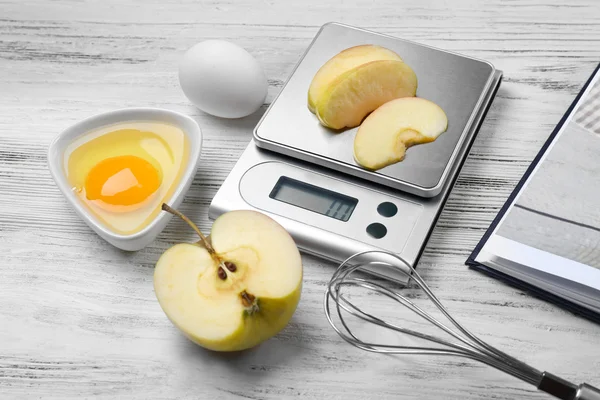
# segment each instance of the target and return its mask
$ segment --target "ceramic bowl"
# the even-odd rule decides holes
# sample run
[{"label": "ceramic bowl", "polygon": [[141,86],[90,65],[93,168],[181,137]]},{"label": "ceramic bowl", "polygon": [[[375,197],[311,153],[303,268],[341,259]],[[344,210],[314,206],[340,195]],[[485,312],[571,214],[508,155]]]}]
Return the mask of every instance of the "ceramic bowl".
[{"label": "ceramic bowl", "polygon": [[143,248],[152,242],[165,227],[172,216],[165,212],[160,212],[150,224],[140,231],[133,234],[124,235],[113,232],[102,224],[77,197],[67,179],[63,163],[64,152],[68,145],[79,136],[103,126],[130,121],[153,121],[167,123],[177,126],[186,134],[189,141],[189,156],[179,183],[171,197],[164,200],[172,207],[176,208],[181,204],[193,180],[199,163],[202,144],[202,135],[198,124],[191,118],[185,115],[168,110],[152,108],[127,108],[104,113],[87,118],[66,129],[55,138],[49,147],[48,156],[48,165],[53,178],[61,191],[75,212],[100,236],[115,247],[129,251],[135,251]]}]

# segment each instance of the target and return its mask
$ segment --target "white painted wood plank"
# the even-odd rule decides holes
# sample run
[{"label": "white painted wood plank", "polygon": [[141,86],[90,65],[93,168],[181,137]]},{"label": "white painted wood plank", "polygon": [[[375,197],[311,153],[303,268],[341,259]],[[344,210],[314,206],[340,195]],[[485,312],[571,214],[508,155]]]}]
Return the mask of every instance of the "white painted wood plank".
[{"label": "white painted wood plank", "polygon": [[600,229],[600,214],[597,209],[600,204],[600,142],[600,136],[571,121],[566,127],[516,202],[521,206],[581,224]]},{"label": "white painted wood plank", "polygon": [[[333,2],[163,0],[159,2],[113,1],[92,2],[11,0],[0,3],[0,274],[0,397],[13,398],[257,398],[278,399],[302,395],[309,399],[419,398],[470,399],[549,398],[515,379],[469,361],[447,358],[397,358],[365,353],[344,344],[328,326],[321,305],[324,286],[335,266],[305,255],[305,281],[301,303],[291,324],[277,337],[254,350],[236,355],[219,355],[201,350],[182,337],[161,312],[152,290],[152,269],[161,252],[177,241],[193,240],[193,233],[175,219],[150,247],[132,254],[117,251],[91,232],[68,208],[47,171],[45,157],[48,144],[59,131],[89,115],[121,107],[156,106],[183,112],[198,120],[205,137],[202,163],[182,209],[208,232],[207,205],[251,137],[251,131],[322,24],[335,20],[489,60],[505,72],[504,80],[418,269],[457,318],[481,337],[525,361],[568,378],[600,385],[600,327],[465,267],[463,263],[550,132],[600,59],[600,4],[593,0],[563,1],[471,1],[437,2],[380,0],[376,2],[357,0]],[[207,38],[225,38],[246,47],[264,65],[270,86],[266,103],[256,115],[236,121],[217,120],[191,107],[179,89],[176,72],[178,59],[188,46]]]},{"label": "white painted wood plank", "polygon": [[526,245],[600,269],[600,231],[584,226],[574,224],[536,213],[529,209],[523,209],[519,207],[513,207],[508,216],[504,221],[498,231],[499,235]]}]

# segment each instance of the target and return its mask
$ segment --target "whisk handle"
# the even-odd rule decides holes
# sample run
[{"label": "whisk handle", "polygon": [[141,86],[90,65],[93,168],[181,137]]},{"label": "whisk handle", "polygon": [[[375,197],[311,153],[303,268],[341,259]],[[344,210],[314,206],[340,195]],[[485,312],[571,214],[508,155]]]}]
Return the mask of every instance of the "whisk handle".
[{"label": "whisk handle", "polygon": [[600,400],[600,391],[599,389],[585,383],[580,385],[579,384],[577,394],[574,400]]},{"label": "whisk handle", "polygon": [[592,386],[585,383],[581,384],[578,386],[557,376],[547,372],[543,372],[538,388],[540,390],[550,394],[560,399],[567,400],[600,400],[600,390]]}]

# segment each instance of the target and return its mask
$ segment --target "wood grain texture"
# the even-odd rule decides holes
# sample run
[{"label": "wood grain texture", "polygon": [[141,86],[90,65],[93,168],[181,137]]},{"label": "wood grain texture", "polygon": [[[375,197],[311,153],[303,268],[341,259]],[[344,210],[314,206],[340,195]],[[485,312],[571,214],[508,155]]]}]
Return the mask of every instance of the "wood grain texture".
[{"label": "wood grain texture", "polygon": [[548,215],[541,214],[534,209],[526,209],[514,206],[498,231],[499,235],[517,242],[600,269],[600,231],[594,229],[588,225],[573,224],[565,220],[558,219]]},{"label": "wood grain texture", "polygon": [[[305,279],[301,302],[292,322],[281,334],[250,352],[224,355],[203,351],[182,337],[168,321],[156,302],[152,287],[153,267],[161,252],[177,241],[192,240],[192,232],[175,219],[150,247],[135,253],[119,252],[103,241],[73,214],[52,181],[46,165],[46,151],[53,136],[75,122],[96,113],[129,106],[156,106],[186,113],[196,119],[204,132],[203,162],[181,209],[208,232],[210,225],[207,215],[208,204],[250,139],[252,129],[322,24],[334,20],[488,60],[504,72],[505,78],[418,268],[456,318],[485,340],[535,366],[573,380],[600,386],[600,327],[463,266],[469,254],[541,146],[600,59],[600,4],[594,0],[436,1],[415,0],[273,1],[232,0],[90,1],[9,1],[0,2],[0,297],[0,398],[137,398],[276,399],[299,396],[311,399],[417,398],[434,399],[480,399],[549,398],[525,384],[482,365],[455,358],[390,357],[362,352],[342,342],[329,326],[322,312],[323,289],[335,265],[304,255]],[[231,122],[213,118],[192,107],[178,88],[177,60],[188,47],[208,37],[232,40],[249,50],[263,64],[270,83],[266,104],[253,116]]]},{"label": "wood grain texture", "polygon": [[581,224],[588,225],[600,231],[600,216],[597,209],[600,202],[600,164],[596,161],[600,160],[600,136],[572,121],[564,129],[561,135],[545,159],[529,182],[527,187],[517,201],[519,205]]}]

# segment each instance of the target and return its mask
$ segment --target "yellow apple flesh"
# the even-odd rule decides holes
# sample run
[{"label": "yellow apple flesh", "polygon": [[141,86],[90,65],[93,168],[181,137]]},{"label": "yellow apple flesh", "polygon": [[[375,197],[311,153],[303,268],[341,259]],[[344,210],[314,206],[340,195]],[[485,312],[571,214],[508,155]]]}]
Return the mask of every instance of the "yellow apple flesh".
[{"label": "yellow apple flesh", "polygon": [[339,76],[348,71],[363,64],[373,61],[382,60],[391,60],[402,61],[402,59],[394,52],[383,47],[375,45],[360,45],[343,50],[325,63],[317,72],[313,78],[308,93],[308,107],[310,111],[314,113],[316,104],[318,100],[325,91],[328,86]]},{"label": "yellow apple flesh", "polygon": [[[300,298],[303,272],[300,254],[291,236],[276,221],[261,213],[243,210],[225,213],[214,222],[210,237],[210,245],[214,254],[201,244],[177,244],[166,251],[160,258],[155,268],[154,279],[155,292],[161,307],[172,323],[190,339],[201,346],[216,351],[237,351],[253,347],[273,336],[286,326],[294,313]],[[234,272],[224,266],[234,266]]]},{"label": "yellow apple flesh", "polygon": [[421,98],[412,97],[396,99],[384,104],[368,116],[359,128],[354,141],[354,157],[358,164],[370,170],[376,170],[403,160],[408,147],[423,143],[432,142],[447,129],[448,121],[446,114],[438,105],[428,100]]},{"label": "yellow apple flesh", "polygon": [[342,74],[330,83],[318,100],[316,107],[316,114],[322,125],[335,129],[350,128],[358,126],[367,115],[382,105],[394,99],[415,96],[417,88],[417,78],[414,72],[408,65],[401,61],[389,60],[382,60],[365,63]]}]

